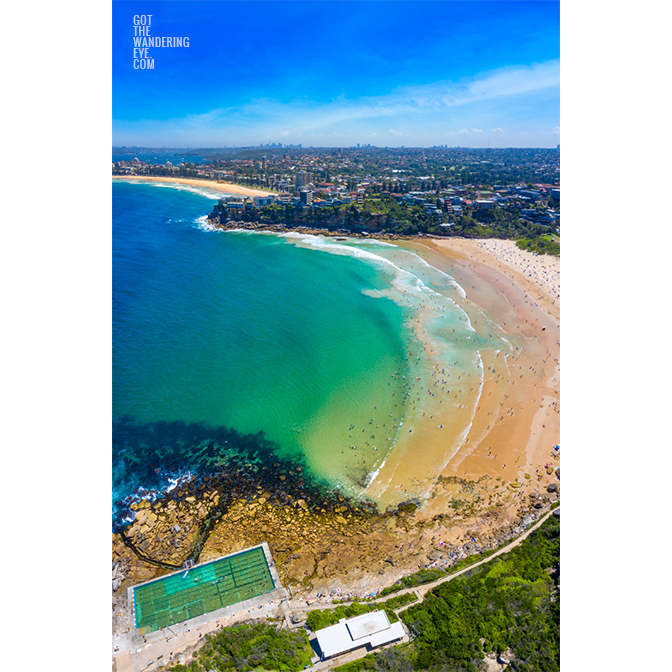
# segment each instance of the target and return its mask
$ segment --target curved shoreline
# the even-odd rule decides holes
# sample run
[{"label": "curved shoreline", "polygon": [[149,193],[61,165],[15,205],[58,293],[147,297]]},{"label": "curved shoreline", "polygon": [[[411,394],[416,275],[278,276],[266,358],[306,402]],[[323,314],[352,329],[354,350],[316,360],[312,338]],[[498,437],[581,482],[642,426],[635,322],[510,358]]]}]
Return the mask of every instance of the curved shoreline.
[{"label": "curved shoreline", "polygon": [[[282,577],[296,594],[324,593],[345,585],[368,591],[387,585],[406,573],[439,560],[448,551],[461,554],[466,540],[476,539],[485,546],[515,526],[534,509],[547,506],[558,490],[545,490],[558,481],[559,452],[552,447],[559,442],[559,283],[556,296],[545,286],[543,274],[523,273],[520,264],[546,261],[521,250],[519,259],[510,257],[517,250],[499,250],[488,241],[451,238],[394,238],[394,244],[416,253],[429,264],[450,274],[466,293],[462,306],[476,330],[492,318],[511,345],[511,354],[487,353],[482,357],[483,382],[466,439],[433,480],[424,478],[428,488],[426,504],[414,513],[401,512],[358,522],[344,510],[335,516],[311,515],[301,507],[275,505],[262,492],[252,501],[234,501],[203,544],[203,560],[255,543],[261,535],[269,538]],[[137,557],[129,559],[129,548],[116,547],[116,562],[128,563],[125,586],[161,572]],[[414,445],[440,447],[444,440],[438,427],[427,426],[414,436]],[[400,474],[422,473],[425,467],[414,448],[394,468]],[[173,182],[216,189],[214,182],[189,180],[142,178],[146,181]],[[297,521],[305,523],[306,535],[296,535]],[[381,466],[380,480],[386,476],[392,460]],[[324,235],[325,231],[300,229],[300,233]],[[188,513],[189,527],[198,516]],[[197,498],[185,511],[201,504]],[[364,237],[334,232],[335,236]],[[229,185],[220,185],[218,190],[227,192]]]},{"label": "curved shoreline", "polygon": [[118,175],[112,175],[112,179],[151,182],[159,182],[206,188],[225,193],[230,193],[253,197],[273,195],[273,192],[266,191],[235,184],[202,179],[178,178],[160,176]]},{"label": "curved shoreline", "polygon": [[[476,479],[486,476],[492,480],[519,483],[516,498],[521,500],[535,492],[538,477],[558,455],[553,446],[559,443],[559,302],[547,288],[503,262],[482,245],[483,241],[457,239],[423,242],[423,246],[440,254],[447,259],[471,302],[491,315],[514,345],[514,352],[498,365],[496,356],[483,364],[487,373],[480,404],[468,438],[463,447],[448,463],[442,474],[444,478],[458,477]],[[453,494],[449,487],[445,493],[438,492],[431,510],[435,512],[448,505]]]}]

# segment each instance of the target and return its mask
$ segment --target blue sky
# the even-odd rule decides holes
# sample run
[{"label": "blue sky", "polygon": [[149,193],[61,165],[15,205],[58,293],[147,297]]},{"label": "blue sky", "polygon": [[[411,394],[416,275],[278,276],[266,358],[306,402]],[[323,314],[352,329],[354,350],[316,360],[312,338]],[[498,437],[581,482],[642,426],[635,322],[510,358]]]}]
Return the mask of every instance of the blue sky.
[{"label": "blue sky", "polygon": [[[191,147],[242,146],[273,142],[311,146],[351,146],[358,143],[385,146],[555,147],[560,141],[560,8],[556,1],[353,1],[165,1],[114,0],[113,5],[113,145]],[[190,48],[152,48],[147,55],[154,60],[154,69],[134,69],[133,16],[152,14],[150,36],[189,38]]]}]

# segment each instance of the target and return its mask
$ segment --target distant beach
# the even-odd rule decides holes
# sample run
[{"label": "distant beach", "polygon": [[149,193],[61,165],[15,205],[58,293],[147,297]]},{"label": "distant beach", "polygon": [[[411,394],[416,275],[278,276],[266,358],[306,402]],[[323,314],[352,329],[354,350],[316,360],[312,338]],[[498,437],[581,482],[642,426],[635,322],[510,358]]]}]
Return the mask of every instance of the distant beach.
[{"label": "distant beach", "polygon": [[186,186],[203,187],[226,193],[230,193],[253,197],[271,195],[271,192],[253,188],[211,180],[200,179],[180,178],[157,176],[119,175],[112,175],[113,179],[153,182],[160,182],[176,184],[181,184]]}]

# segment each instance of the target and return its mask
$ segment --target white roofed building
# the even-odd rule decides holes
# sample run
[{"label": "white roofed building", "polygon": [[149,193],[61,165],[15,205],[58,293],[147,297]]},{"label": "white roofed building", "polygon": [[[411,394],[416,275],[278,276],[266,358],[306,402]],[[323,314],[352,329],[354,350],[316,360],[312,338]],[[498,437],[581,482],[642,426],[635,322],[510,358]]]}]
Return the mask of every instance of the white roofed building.
[{"label": "white roofed building", "polygon": [[379,646],[393,642],[404,637],[405,633],[401,622],[390,624],[387,614],[382,610],[364,614],[350,619],[342,619],[336,624],[319,630],[315,632],[317,643],[322,660],[365,646],[369,650]]}]

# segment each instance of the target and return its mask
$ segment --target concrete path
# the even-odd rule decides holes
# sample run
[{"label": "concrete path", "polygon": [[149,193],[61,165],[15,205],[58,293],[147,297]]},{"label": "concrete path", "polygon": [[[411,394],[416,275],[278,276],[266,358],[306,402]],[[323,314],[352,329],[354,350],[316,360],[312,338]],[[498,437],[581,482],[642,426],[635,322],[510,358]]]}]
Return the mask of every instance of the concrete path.
[{"label": "concrete path", "polygon": [[[113,664],[113,672],[145,672],[175,660],[177,653],[195,644],[206,634],[227,626],[242,618],[266,617],[270,615],[283,617],[289,627],[302,627],[304,623],[293,625],[290,620],[290,613],[298,611],[311,611],[315,609],[334,609],[340,606],[347,606],[354,601],[332,604],[311,604],[289,602],[277,595],[275,604],[256,605],[249,609],[243,609],[235,615],[229,614],[223,618],[208,620],[207,614],[191,621],[179,624],[166,629],[170,631],[167,636],[161,630],[144,636],[136,635],[127,638],[123,636],[115,640],[115,644],[120,645],[120,650],[114,653]],[[366,601],[366,603],[379,603],[396,596],[413,592],[422,602],[427,593],[439,585],[455,578],[510,551],[521,543],[551,515],[561,507],[547,512],[517,538],[491,555],[459,571],[430,583],[400,590],[391,595]],[[332,660],[317,663],[310,669],[319,670],[328,670],[361,657],[369,653],[365,648],[342,655]],[[418,603],[417,601],[395,610],[396,615]],[[400,642],[408,641],[408,634]],[[389,646],[399,645],[399,641]]]}]

